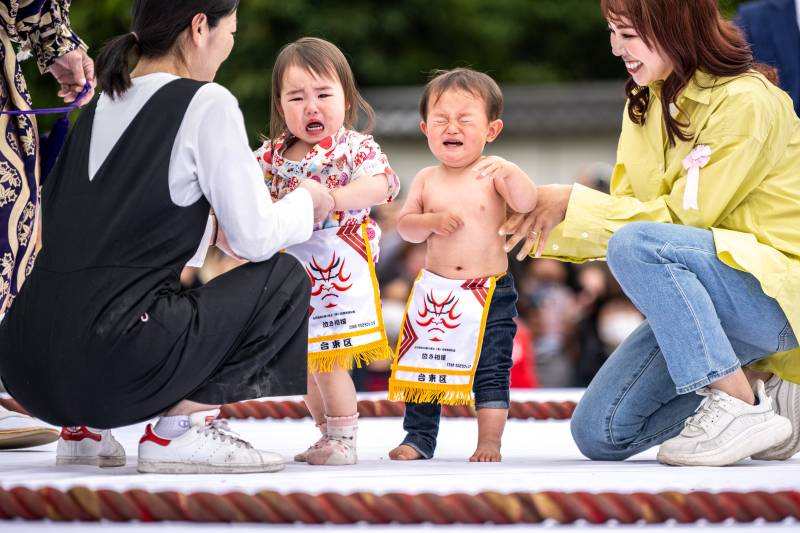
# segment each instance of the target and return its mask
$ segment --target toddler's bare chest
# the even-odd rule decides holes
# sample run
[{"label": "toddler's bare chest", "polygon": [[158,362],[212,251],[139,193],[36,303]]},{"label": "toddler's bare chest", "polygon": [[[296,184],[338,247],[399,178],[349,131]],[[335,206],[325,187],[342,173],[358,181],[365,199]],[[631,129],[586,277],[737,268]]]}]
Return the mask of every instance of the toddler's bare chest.
[{"label": "toddler's bare chest", "polygon": [[469,179],[453,180],[448,183],[427,183],[423,197],[425,212],[436,212],[449,211],[460,215],[465,218],[496,218],[505,216],[505,203],[502,197],[497,193],[491,180],[468,178]]}]

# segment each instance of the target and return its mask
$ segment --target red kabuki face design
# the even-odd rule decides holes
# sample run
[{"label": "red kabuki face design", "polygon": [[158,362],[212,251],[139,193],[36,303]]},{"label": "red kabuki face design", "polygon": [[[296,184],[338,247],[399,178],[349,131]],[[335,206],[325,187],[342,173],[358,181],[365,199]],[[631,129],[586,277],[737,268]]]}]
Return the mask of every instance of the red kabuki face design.
[{"label": "red kabuki face design", "polygon": [[425,304],[423,309],[417,311],[419,317],[415,322],[420,326],[428,330],[429,340],[433,342],[441,342],[448,330],[456,329],[461,323],[457,321],[461,317],[461,313],[456,314],[456,308],[459,301],[451,291],[444,299],[438,299],[432,289],[425,297]]},{"label": "red kabuki face design", "polygon": [[345,265],[345,260],[337,256],[335,251],[330,262],[326,267],[320,266],[317,262],[316,258],[312,256],[311,263],[305,267],[311,279],[312,285],[311,296],[320,299],[325,308],[336,308],[339,294],[347,291],[352,287],[352,283],[347,284],[352,274],[347,274],[344,269]]}]

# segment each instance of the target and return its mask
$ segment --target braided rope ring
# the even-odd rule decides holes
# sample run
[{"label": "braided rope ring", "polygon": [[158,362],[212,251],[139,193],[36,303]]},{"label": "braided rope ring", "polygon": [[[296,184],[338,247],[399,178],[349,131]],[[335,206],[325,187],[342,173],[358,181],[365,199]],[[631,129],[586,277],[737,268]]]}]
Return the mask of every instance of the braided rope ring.
[{"label": "braided rope ring", "polygon": [[[311,416],[303,401],[287,400],[279,401],[273,400],[250,400],[221,406],[221,417],[236,419],[302,419]],[[544,402],[532,401],[512,401],[509,410],[508,419],[537,420],[565,420],[570,418],[577,404],[572,401],[548,401]],[[358,411],[361,418],[388,417],[402,417],[404,413],[404,403],[386,400],[359,400]],[[444,405],[441,416],[457,418],[472,418],[476,416],[473,408],[466,406],[450,406]],[[12,398],[0,398],[0,406],[23,413],[27,412]]]},{"label": "braided rope ring", "polygon": [[582,519],[591,524],[602,524],[614,521],[624,524],[642,523],[657,524],[672,520],[682,523],[692,523],[702,519],[715,524],[729,519],[743,524],[760,520],[776,522],[788,519],[800,520],[800,492],[663,492],[657,493],[519,492],[504,494],[495,492],[438,494],[372,493],[337,494],[333,493],[312,494],[295,492],[284,494],[272,491],[263,491],[253,494],[238,492],[219,494],[204,492],[193,493],[97,490],[77,486],[63,491],[49,487],[34,490],[22,487],[0,489],[0,519],[71,521],[158,522],[162,521],[289,524],[293,523],[312,524],[422,524],[522,524],[540,523],[549,520],[568,525]]}]

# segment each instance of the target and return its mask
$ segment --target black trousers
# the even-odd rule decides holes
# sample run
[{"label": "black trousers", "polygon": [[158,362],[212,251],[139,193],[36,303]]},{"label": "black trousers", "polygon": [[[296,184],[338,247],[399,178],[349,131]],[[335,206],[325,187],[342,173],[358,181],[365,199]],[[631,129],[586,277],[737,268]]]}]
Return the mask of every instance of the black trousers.
[{"label": "black trousers", "polygon": [[310,298],[310,282],[307,274],[295,258],[287,254],[280,254],[268,262],[244,265],[216,278],[205,286],[188,292],[187,296],[197,299],[198,308],[215,315],[224,315],[221,320],[225,325],[220,333],[207,331],[203,338],[195,338],[199,349],[207,350],[209,345],[216,345],[222,350],[229,341],[230,324],[238,324],[240,329],[227,351],[228,355],[213,372],[187,399],[201,403],[220,404],[246,400],[260,397],[305,394],[307,384],[308,325]]},{"label": "black trousers", "polygon": [[[203,287],[186,291],[159,290],[152,304],[141,317],[132,317],[133,326],[120,335],[97,344],[97,335],[90,335],[86,344],[53,343],[57,348],[29,353],[16,342],[0,343],[12,353],[1,355],[4,382],[10,394],[34,415],[52,424],[64,426],[87,425],[100,428],[113,428],[150,419],[184,399],[211,404],[221,404],[265,396],[302,394],[306,393],[308,316],[310,297],[310,282],[305,271],[293,256],[279,254],[265,262],[246,264],[216,278]],[[28,338],[22,328],[11,339]],[[82,321],[86,318],[64,316],[64,320]]]}]

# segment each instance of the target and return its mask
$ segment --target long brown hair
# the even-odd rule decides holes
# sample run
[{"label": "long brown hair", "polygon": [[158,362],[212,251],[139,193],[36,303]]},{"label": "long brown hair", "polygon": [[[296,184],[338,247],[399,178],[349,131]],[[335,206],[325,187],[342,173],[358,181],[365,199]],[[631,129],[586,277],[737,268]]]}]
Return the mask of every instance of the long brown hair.
[{"label": "long brown hair", "polygon": [[[662,112],[670,145],[675,145],[677,138],[684,141],[691,140],[691,134],[685,130],[690,124],[679,122],[670,112],[669,105],[676,102],[677,97],[685,88],[697,70],[721,77],[741,75],[755,69],[769,76],[770,67],[755,64],[751,50],[742,33],[732,22],[723,19],[719,11],[717,0],[601,0],[602,13],[607,20],[616,21],[623,17],[629,20],[633,28],[649,48],[658,50],[672,62],[673,70],[664,81],[661,91]],[[641,126],[645,123],[650,96],[650,88],[638,86],[631,77],[625,87],[628,100],[628,114],[631,121]],[[773,70],[771,80],[776,81]]]},{"label": "long brown hair", "polygon": [[273,66],[271,88],[270,137],[273,141],[287,131],[287,125],[281,111],[280,98],[284,76],[289,67],[297,66],[317,76],[325,76],[337,80],[341,83],[347,108],[344,123],[346,128],[355,129],[360,111],[364,113],[367,123],[361,131],[368,134],[373,128],[375,121],[374,110],[358,91],[352,71],[343,53],[334,44],[319,38],[305,37],[284,46],[280,51]]}]

